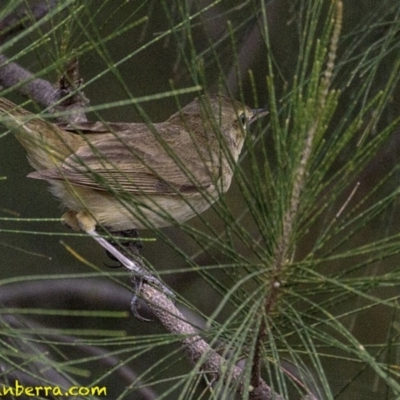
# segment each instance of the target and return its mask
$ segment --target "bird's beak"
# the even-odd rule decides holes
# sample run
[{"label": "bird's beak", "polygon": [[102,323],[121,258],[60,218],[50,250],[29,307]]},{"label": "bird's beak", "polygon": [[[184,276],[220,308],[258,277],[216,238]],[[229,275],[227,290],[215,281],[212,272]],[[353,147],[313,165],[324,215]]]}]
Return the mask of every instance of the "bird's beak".
[{"label": "bird's beak", "polygon": [[250,119],[249,121],[249,125],[251,124],[260,118],[268,114],[269,113],[268,110],[264,109],[252,109],[253,115]]}]

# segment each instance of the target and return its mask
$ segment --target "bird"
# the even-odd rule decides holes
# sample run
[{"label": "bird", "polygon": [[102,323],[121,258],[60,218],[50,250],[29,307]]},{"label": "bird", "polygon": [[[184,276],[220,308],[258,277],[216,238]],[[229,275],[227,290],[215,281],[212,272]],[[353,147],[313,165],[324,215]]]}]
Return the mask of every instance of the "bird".
[{"label": "bird", "polygon": [[65,224],[76,230],[94,231],[97,226],[102,226],[112,232],[134,229],[159,228],[182,223],[205,211],[228,190],[251,123],[266,113],[266,110],[253,109],[223,94],[201,95],[162,122],[152,123],[99,122],[84,122],[72,124],[50,122],[16,105],[5,98],[0,98],[0,124],[11,130],[27,152],[29,162],[36,171],[30,173],[27,177],[49,181],[50,190],[61,202],[67,210],[62,217]]}]

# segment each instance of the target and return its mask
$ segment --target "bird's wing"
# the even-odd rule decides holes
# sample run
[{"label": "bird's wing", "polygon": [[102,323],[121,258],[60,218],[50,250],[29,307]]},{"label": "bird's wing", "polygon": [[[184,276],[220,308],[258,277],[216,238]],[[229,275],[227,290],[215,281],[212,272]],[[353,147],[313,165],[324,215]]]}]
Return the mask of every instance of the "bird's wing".
[{"label": "bird's wing", "polygon": [[87,139],[86,144],[82,146],[56,168],[34,172],[28,175],[32,178],[50,180],[64,180],[76,185],[98,190],[105,190],[138,194],[174,194],[195,192],[205,190],[215,183],[216,175],[220,169],[212,165],[206,152],[197,151],[191,135],[184,128],[166,123],[160,124],[154,124],[154,130],[149,128],[144,124],[113,124],[107,125],[107,132],[104,124],[94,125],[83,124],[81,130],[88,134],[82,136]]}]

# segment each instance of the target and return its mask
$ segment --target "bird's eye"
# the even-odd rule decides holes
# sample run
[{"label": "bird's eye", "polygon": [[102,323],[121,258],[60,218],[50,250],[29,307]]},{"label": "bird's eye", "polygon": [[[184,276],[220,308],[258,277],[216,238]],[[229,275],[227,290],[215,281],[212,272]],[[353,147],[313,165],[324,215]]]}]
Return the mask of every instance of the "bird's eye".
[{"label": "bird's eye", "polygon": [[241,124],[244,129],[246,129],[248,125],[248,120],[246,115],[245,112],[242,112],[239,116],[238,120]]}]

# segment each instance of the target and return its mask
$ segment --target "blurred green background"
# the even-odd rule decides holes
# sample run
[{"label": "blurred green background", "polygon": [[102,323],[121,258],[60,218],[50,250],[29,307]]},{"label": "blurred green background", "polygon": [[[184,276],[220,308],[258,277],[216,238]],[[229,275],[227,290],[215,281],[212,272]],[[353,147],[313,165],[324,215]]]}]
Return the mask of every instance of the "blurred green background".
[{"label": "blurred green background", "polygon": [[[229,38],[215,48],[215,55],[210,49],[210,40],[216,43],[226,32],[227,20],[232,24],[238,45],[239,60],[243,68],[241,81],[245,101],[250,106],[268,107],[266,48],[259,30],[260,15],[255,13],[256,1],[221,2],[202,15],[192,27],[192,38],[185,37],[185,31],[176,33],[181,40],[172,40],[170,36],[151,42],[171,27],[170,17],[180,20],[178,3],[153,1],[107,2],[98,10],[98,3],[93,1],[77,19],[84,22],[82,26],[73,23],[68,45],[74,49],[88,41],[84,28],[96,39],[94,26],[100,28],[100,36],[105,37],[119,30],[128,17],[132,21],[148,15],[148,21],[121,33],[107,43],[79,57],[81,77],[87,82],[96,77],[84,90],[92,105],[100,105],[130,98],[122,82],[134,97],[162,93],[174,88],[188,87],[194,84],[185,67],[180,47],[184,41],[193,42],[193,48],[187,45],[187,55],[194,49],[197,55],[204,55],[207,89],[212,91],[217,89],[221,71],[212,57],[218,57],[230,89],[239,97],[240,91],[234,76]],[[85,273],[93,271],[70,254],[60,242],[62,240],[91,262],[108,272],[104,264],[112,264],[101,249],[89,238],[72,236],[70,231],[57,222],[13,222],[1,221],[0,238],[0,278],[7,279],[28,275],[67,274]],[[26,175],[32,170],[26,159],[25,151],[11,134],[0,139],[0,212],[2,217],[57,218],[62,215],[62,208],[49,192],[45,182],[28,179]],[[162,275],[163,279],[180,295],[207,315],[211,314],[221,298],[197,273],[187,270],[186,260],[160,239],[144,243],[143,256],[160,272],[171,269],[182,269],[183,273]],[[281,75],[276,81],[278,95],[291,83],[296,67],[300,34],[296,21],[301,12],[298,1],[268,1],[267,6],[269,39],[274,61]],[[357,363],[333,357],[325,361],[332,389],[339,399],[370,399],[383,398],[385,392],[373,371],[362,371]],[[363,32],[359,21],[373,21],[375,16],[392,9],[397,2],[354,0],[344,2],[343,28],[338,54],[338,65],[344,62],[342,56],[346,55],[345,65],[349,68],[355,67],[345,45]],[[374,307],[363,311],[354,320],[349,316],[353,334],[364,344],[384,343],[393,315],[385,308]],[[355,198],[369,192],[398,161],[399,147],[397,138],[393,138],[361,177],[362,185]],[[40,72],[47,63],[51,64],[57,56],[58,43],[49,40],[34,51],[29,51],[16,61],[33,73]],[[349,244],[369,242],[376,237],[377,232],[389,234],[396,230],[399,222],[397,207],[393,207],[383,216],[377,219]],[[152,121],[163,121],[178,109],[173,96],[141,104]],[[129,319],[112,319],[112,328],[125,330],[129,333],[164,332],[157,324],[145,324]],[[165,234],[187,255],[195,254],[200,248],[178,227],[164,229]],[[101,117],[109,121],[142,121],[132,105],[101,110]],[[54,318],[50,323],[78,327],[110,327],[108,320],[78,318],[59,321]],[[226,202],[233,213],[239,215],[245,204],[235,182],[226,196]],[[42,36],[41,32],[34,31],[5,52],[9,57],[20,52]],[[393,59],[389,57],[383,62],[378,78],[373,82],[379,91],[381,82],[385,82]],[[398,113],[398,95],[396,92],[383,120],[384,124]],[[375,27],[368,39],[372,48],[386,33],[383,23],[381,29]],[[223,225],[214,211],[210,210],[205,213],[206,220],[222,230]],[[346,91],[341,98],[337,113],[338,123],[341,115],[346,113],[348,96]],[[398,257],[392,257],[388,262],[370,267],[385,271],[398,264]],[[253,70],[259,104],[254,104],[254,93],[246,69]],[[205,6],[208,1],[187,1],[187,8],[192,12]],[[398,174],[393,174],[382,190],[391,190],[398,185]],[[196,257],[198,265],[208,265],[214,261],[204,255]],[[311,232],[302,243],[305,249],[312,244],[315,237]],[[181,105],[190,102],[196,94],[187,94],[180,97]],[[340,75],[335,75],[332,87],[340,87],[344,84]],[[385,295],[397,295],[398,287],[385,288]],[[204,225],[196,219],[187,222],[200,230]],[[45,77],[54,82],[58,76],[53,70]],[[8,97],[18,103],[24,98],[14,93]],[[340,260],[329,265],[332,270],[342,268]],[[80,299],[70,300],[69,306],[79,308]],[[263,134],[267,143],[271,140],[263,127],[258,134]],[[134,51],[147,43],[152,44],[135,55]],[[219,317],[222,321],[229,313],[228,306]],[[142,237],[154,238],[152,232],[141,232]],[[84,12],[96,14],[93,22]],[[51,29],[51,23],[45,23],[41,30]],[[32,299],[32,306],[41,304],[39,299]],[[354,310],[355,302],[349,301],[349,310]],[[98,120],[96,113],[91,113],[89,119]],[[242,222],[251,229],[251,220]],[[376,382],[378,392],[374,392],[372,382]],[[359,379],[353,378],[357,371],[362,375]],[[358,75],[354,80],[361,82],[363,77]],[[11,233],[3,231],[15,229],[20,232]],[[342,313],[346,312],[346,304],[342,304]],[[157,350],[151,355],[158,360]],[[347,388],[348,379],[355,380]],[[120,63],[131,52],[131,57]],[[127,295],[127,310],[130,295]],[[154,361],[148,358],[149,366]],[[395,324],[392,329],[400,329]]]}]

